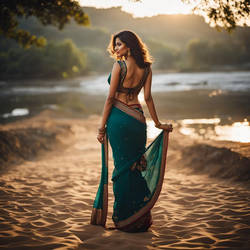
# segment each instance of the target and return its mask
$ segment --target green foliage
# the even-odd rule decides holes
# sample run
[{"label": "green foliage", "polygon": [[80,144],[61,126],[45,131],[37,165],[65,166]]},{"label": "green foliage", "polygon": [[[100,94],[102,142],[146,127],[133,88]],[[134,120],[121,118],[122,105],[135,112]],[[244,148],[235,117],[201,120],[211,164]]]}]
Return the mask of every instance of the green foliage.
[{"label": "green foliage", "polygon": [[[61,31],[52,25],[44,26],[34,17],[27,19],[19,19],[19,27],[37,36],[43,36],[47,38],[47,45],[43,48],[31,48],[27,50],[20,48],[13,39],[7,39],[0,35],[0,76],[2,79],[41,78],[69,77],[80,76],[90,72],[108,73],[112,68],[113,61],[106,50],[107,46],[109,42],[111,33],[116,32],[124,27],[124,22],[130,28],[140,35],[149,48],[154,59],[153,68],[159,70],[174,70],[178,71],[207,70],[213,69],[215,65],[233,64],[240,69],[249,63],[250,53],[250,27],[238,27],[233,33],[229,34],[226,32],[218,32],[207,25],[201,17],[192,15],[179,15],[157,16],[150,18],[133,19],[131,15],[123,12],[118,8],[99,10],[92,8],[85,8],[95,26],[90,27],[83,27],[78,25],[74,22],[71,22]],[[68,38],[73,40],[67,45],[62,46]],[[194,42],[194,37],[196,37],[196,42]],[[76,59],[70,59],[71,56]]]},{"label": "green foliage", "polygon": [[93,47],[84,47],[80,49],[87,55],[87,70],[91,71],[92,72],[106,72],[111,70],[112,68],[113,61],[110,57],[110,60],[108,60],[109,58],[104,47],[99,48]]},{"label": "green foliage", "polygon": [[88,25],[89,21],[88,17],[83,11],[78,2],[74,0],[49,0],[51,1],[39,0],[26,1],[18,0],[2,0],[0,3],[0,33],[6,37],[16,40],[20,44],[27,48],[34,45],[41,47],[46,45],[46,39],[43,37],[37,37],[26,30],[19,29],[18,26],[19,23],[17,18],[28,18],[34,16],[44,25],[53,25],[61,29],[73,18],[75,22],[81,25]]},{"label": "green foliage", "polygon": [[208,42],[204,41],[200,41],[199,39],[193,39],[188,43],[187,48],[188,55],[191,66],[196,67],[202,64],[207,64],[209,56],[210,51],[209,50]]},{"label": "green foliage", "polygon": [[192,11],[197,14],[205,14],[208,19],[210,24],[218,30],[224,29],[230,32],[237,27],[235,26],[242,22],[246,25],[246,22],[249,17],[250,9],[250,0],[181,0],[184,2],[190,4],[190,3],[195,4],[195,6]]},{"label": "green foliage", "polygon": [[43,48],[31,48],[28,50],[23,50],[19,48],[9,48],[9,50],[0,52],[0,74],[2,79],[19,78],[64,78],[77,76],[86,74],[86,55],[77,49],[77,48],[71,40],[67,40],[63,42],[58,44],[50,43]]},{"label": "green foliage", "polygon": [[225,65],[238,65],[246,63],[249,63],[249,53],[244,45],[238,41],[233,42],[217,41],[212,41],[196,39],[192,39],[194,40],[190,40],[187,46],[187,58],[190,66],[194,69],[203,69],[207,67],[210,68],[214,66]]},{"label": "green foliage", "polygon": [[179,50],[169,46],[163,42],[161,42],[153,39],[146,42],[146,43],[155,61],[155,63],[154,67],[161,70],[171,69],[175,68],[177,62],[179,57]]},{"label": "green foliage", "polygon": [[[28,48],[33,45],[38,47],[42,47],[46,45],[46,38],[43,36],[38,37],[27,30],[19,27],[20,18],[25,18],[36,17],[43,26],[52,25],[61,30],[63,27],[73,19],[77,24],[84,25],[89,25],[89,18],[84,12],[78,1],[74,0],[49,0],[51,1],[39,0],[26,1],[18,0],[2,0],[0,3],[0,33],[4,36],[15,40],[24,47]],[[196,4],[192,12],[199,14],[205,14],[210,24],[220,30],[221,30],[220,26],[229,31],[235,29],[237,24],[244,22],[244,24],[249,17],[250,1],[248,0],[182,0],[182,2]],[[118,14],[117,10],[112,16],[112,18],[117,18],[124,19],[126,16],[125,12]],[[100,16],[94,18],[103,22],[107,17],[104,12],[100,11]],[[119,29],[119,23],[112,21],[112,31]],[[134,21],[130,24],[125,20],[127,27],[131,27],[131,24],[134,25]],[[145,26],[146,30],[150,29],[150,24]],[[160,25],[161,31],[162,29],[162,25]],[[142,1],[140,0],[132,0],[135,1]],[[83,35],[79,33],[80,36]]]}]

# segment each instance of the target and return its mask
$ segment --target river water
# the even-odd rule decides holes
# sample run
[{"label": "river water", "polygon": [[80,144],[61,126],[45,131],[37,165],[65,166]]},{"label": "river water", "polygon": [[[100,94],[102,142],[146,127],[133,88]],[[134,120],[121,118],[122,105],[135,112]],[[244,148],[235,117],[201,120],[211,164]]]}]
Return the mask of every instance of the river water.
[{"label": "river water", "polygon": [[[246,142],[250,142],[250,131],[249,127],[250,113],[250,72],[201,72],[197,73],[165,73],[153,74],[152,83],[152,91],[159,116],[177,122],[181,125],[180,132],[187,134],[224,140],[232,140]],[[96,76],[91,76],[70,80],[35,80],[4,82],[0,82],[0,122],[5,123],[21,117],[26,117],[37,113],[45,109],[67,109],[68,111],[91,114],[101,114],[103,103],[108,92],[108,84],[107,82],[108,74]],[[143,100],[143,94],[141,94],[140,99],[144,105]]]},{"label": "river water", "polygon": [[[152,92],[184,91],[188,91],[198,89],[214,89],[228,91],[250,91],[250,72],[201,72],[197,73],[182,73],[154,74],[152,80]],[[69,81],[71,80],[49,81],[37,81],[31,80],[7,83],[5,82],[0,82],[0,86],[2,89],[0,95],[38,94],[67,92],[72,91],[94,94],[105,94],[108,92],[107,81],[108,75],[99,75],[101,76],[90,77]]]}]

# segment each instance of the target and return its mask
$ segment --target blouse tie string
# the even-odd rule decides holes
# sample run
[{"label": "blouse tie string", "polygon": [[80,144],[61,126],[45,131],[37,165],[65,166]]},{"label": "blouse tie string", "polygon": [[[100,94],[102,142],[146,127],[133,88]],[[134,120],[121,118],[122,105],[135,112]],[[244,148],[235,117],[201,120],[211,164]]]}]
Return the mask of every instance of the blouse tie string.
[{"label": "blouse tie string", "polygon": [[134,95],[133,90],[134,89],[128,89],[128,92],[126,97],[127,101],[127,104],[129,99],[129,101],[133,100]]}]

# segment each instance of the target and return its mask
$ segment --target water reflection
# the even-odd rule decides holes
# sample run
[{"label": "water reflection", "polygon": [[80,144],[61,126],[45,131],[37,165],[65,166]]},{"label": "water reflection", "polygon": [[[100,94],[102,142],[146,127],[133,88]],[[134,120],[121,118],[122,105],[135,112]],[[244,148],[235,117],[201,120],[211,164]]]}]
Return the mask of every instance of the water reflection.
[{"label": "water reflection", "polygon": [[152,120],[147,120],[147,137],[148,139],[152,139],[156,137],[156,136],[162,131],[154,126],[154,121]]},{"label": "water reflection", "polygon": [[182,134],[189,135],[193,137],[206,139],[221,140],[233,141],[245,143],[250,142],[250,128],[249,123],[245,117],[244,122],[235,122],[231,125],[220,125],[220,118],[215,118],[213,119],[187,119],[180,121],[181,126],[180,131]]},{"label": "water reflection", "polygon": [[146,104],[144,100],[144,95],[141,91],[138,96],[138,99],[141,104],[141,105],[145,105]]},{"label": "water reflection", "polygon": [[221,119],[219,118],[214,118],[210,119],[183,119],[181,122],[181,124],[185,125],[190,124],[216,124],[220,123]]},{"label": "water reflection", "polygon": [[243,122],[236,122],[232,124],[232,126],[227,125],[221,126],[216,126],[215,129],[216,134],[218,134],[221,141],[222,140],[228,140],[233,141],[246,142],[244,143],[250,142],[250,128],[249,123],[245,118]]},{"label": "water reflection", "polygon": [[1,116],[4,118],[5,118],[17,116],[24,116],[29,114],[29,110],[25,108],[17,108],[15,109],[14,109],[10,112],[12,113],[6,113]]}]

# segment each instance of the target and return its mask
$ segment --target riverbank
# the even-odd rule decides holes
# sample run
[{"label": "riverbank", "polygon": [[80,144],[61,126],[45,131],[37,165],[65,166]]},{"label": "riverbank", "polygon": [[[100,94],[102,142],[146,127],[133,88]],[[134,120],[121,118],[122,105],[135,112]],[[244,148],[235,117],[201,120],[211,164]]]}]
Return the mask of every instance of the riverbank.
[{"label": "riverbank", "polygon": [[[221,248],[232,249],[245,249],[249,246],[250,214],[250,192],[247,186],[248,180],[223,175],[224,170],[228,171],[236,168],[235,162],[229,160],[236,152],[239,156],[248,158],[246,169],[249,165],[249,143],[244,146],[239,143],[196,140],[178,133],[178,125],[174,123],[174,130],[170,135],[169,147],[164,184],[160,197],[153,209],[153,224],[149,231],[145,233],[131,234],[120,232],[116,230],[110,231],[89,224],[93,200],[99,183],[101,162],[100,145],[96,139],[96,132],[101,116],[91,115],[86,119],[46,110],[31,118],[18,121],[1,126],[1,131],[8,135],[10,131],[15,131],[14,138],[19,138],[20,131],[27,133],[21,138],[19,155],[29,149],[39,152],[39,143],[48,147],[34,157],[25,159],[14,164],[10,163],[0,177],[0,208],[1,212],[0,241],[2,247],[14,249],[53,249],[60,248],[91,249],[106,249],[115,248],[119,243],[120,249],[157,249],[161,248],[170,249],[217,249]],[[113,200],[111,180],[109,183],[109,207],[107,225],[111,227],[112,204]],[[109,177],[113,171],[112,155],[110,151],[109,160]],[[51,147],[56,138],[58,143]],[[239,165],[236,170],[241,172]],[[15,143],[9,143],[11,148]],[[43,131],[39,137],[39,130]],[[215,172],[218,166],[220,171]]]},{"label": "riverbank", "polygon": [[[61,123],[60,120],[55,120],[55,113],[53,114],[48,110],[28,119],[24,119],[10,123],[7,125],[0,125],[0,173],[7,171],[10,166],[21,164],[22,162],[35,160],[38,156],[39,157],[45,153],[52,150],[57,146],[62,144],[61,136],[69,137],[72,133],[70,124]],[[52,115],[54,119],[51,118]]]},{"label": "riverbank", "polygon": [[[60,112],[47,109],[32,117],[0,125],[0,164],[2,169],[16,163],[20,164],[22,159],[24,161],[34,159],[42,153],[52,150],[57,147],[61,147],[65,140],[73,135],[72,127],[75,120],[81,120],[86,124],[95,117],[96,126],[98,127],[98,116],[94,115],[84,116],[78,113],[70,113],[66,110]],[[174,125],[175,131],[172,135],[172,147],[182,153],[181,160],[185,159],[185,164],[175,164],[187,168],[193,172],[204,174],[213,177],[219,177],[237,181],[250,182],[250,173],[249,169],[250,163],[250,143],[245,143],[221,140],[211,140],[198,137],[193,138],[189,136],[184,135],[180,132],[182,127],[181,121],[170,120]],[[150,142],[152,135],[157,133],[151,125],[151,121],[147,119],[148,121],[148,133]]]},{"label": "riverbank", "polygon": [[[45,77],[42,75],[38,75],[35,77],[27,77],[27,74],[21,77],[17,77],[13,74],[9,75],[5,75],[5,77],[0,79],[0,88],[6,84],[10,84],[20,82],[22,87],[25,83],[40,82],[55,82],[60,81],[76,82],[80,79],[86,79],[97,76],[107,74],[107,70],[96,71],[90,70],[81,75],[71,76],[65,77],[61,76],[53,77]],[[222,65],[204,66],[199,68],[197,67],[184,67],[163,69],[153,68],[153,73],[156,74],[180,73],[195,73],[218,72],[229,72],[227,73],[234,72],[250,72],[250,62],[242,65]]]},{"label": "riverbank", "polygon": [[[152,93],[160,118],[176,120],[187,119],[208,119],[217,118],[221,120],[221,124],[226,125],[231,125],[235,122],[250,121],[250,115],[249,111],[250,101],[249,81],[250,77],[250,72],[232,72],[228,73],[218,72],[212,72],[210,73],[182,73],[154,74],[152,82]],[[31,117],[47,109],[58,111],[68,111],[68,113],[79,113],[85,116],[94,114],[101,115],[105,98],[108,92],[107,75],[91,76],[72,80],[52,81],[13,81],[1,85],[0,98],[0,124],[4,124],[14,121],[23,117]],[[140,93],[139,100],[143,105],[143,93]]]}]

